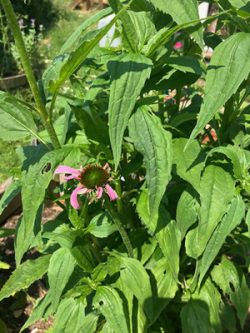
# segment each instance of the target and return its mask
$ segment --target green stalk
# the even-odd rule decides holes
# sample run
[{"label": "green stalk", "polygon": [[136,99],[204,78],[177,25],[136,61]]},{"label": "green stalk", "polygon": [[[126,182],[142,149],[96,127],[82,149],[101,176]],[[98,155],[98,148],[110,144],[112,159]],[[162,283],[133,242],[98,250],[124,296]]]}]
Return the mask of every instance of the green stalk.
[{"label": "green stalk", "polygon": [[10,0],[0,0],[0,2],[4,10],[6,16],[11,30],[13,34],[17,49],[19,53],[22,65],[30,87],[32,94],[34,98],[37,110],[46,129],[47,130],[53,146],[56,148],[60,148],[60,143],[57,136],[51,120],[49,117],[47,110],[44,104],[37,86],[36,81],[25,46],[21,32]]},{"label": "green stalk", "polygon": [[107,204],[108,211],[113,221],[116,225],[124,244],[127,250],[128,254],[129,257],[133,258],[133,248],[127,233],[123,226],[117,213],[111,205],[112,204]]}]

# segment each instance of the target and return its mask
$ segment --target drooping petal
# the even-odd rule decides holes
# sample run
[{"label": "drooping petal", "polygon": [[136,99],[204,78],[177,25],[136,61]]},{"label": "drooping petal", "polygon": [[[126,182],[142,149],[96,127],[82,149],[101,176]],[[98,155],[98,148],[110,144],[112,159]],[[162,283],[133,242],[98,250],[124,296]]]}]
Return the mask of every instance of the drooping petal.
[{"label": "drooping petal", "polygon": [[99,199],[102,197],[103,193],[103,188],[102,187],[98,187],[96,191],[96,198]]},{"label": "drooping petal", "polygon": [[115,190],[108,184],[107,185],[106,183],[105,188],[110,199],[110,201],[113,201],[118,199],[118,196]]},{"label": "drooping petal", "polygon": [[79,177],[81,173],[80,172],[78,169],[73,168],[66,166],[61,165],[63,166],[58,166],[54,173],[55,174],[69,174],[76,177]]},{"label": "drooping petal", "polygon": [[81,192],[83,188],[81,187],[76,187],[73,191],[70,197],[70,202],[73,208],[77,209],[81,208],[80,207],[77,196],[78,196],[79,192]]}]

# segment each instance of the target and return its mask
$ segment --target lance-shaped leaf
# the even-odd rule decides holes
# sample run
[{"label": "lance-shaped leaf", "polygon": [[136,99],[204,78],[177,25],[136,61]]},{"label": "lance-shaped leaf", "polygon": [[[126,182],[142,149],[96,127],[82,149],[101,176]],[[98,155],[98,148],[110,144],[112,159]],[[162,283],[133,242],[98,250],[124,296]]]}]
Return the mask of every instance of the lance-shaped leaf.
[{"label": "lance-shaped leaf", "polygon": [[198,226],[187,234],[186,241],[186,251],[191,257],[198,258],[204,251],[208,241],[222,217],[227,211],[229,202],[231,201],[235,193],[235,184],[230,174],[220,167],[211,165],[205,169],[200,186],[200,200],[201,204],[200,209]]},{"label": "lance-shaped leaf", "polygon": [[164,255],[167,260],[170,270],[176,282],[178,281],[179,265],[179,255],[181,244],[181,233],[176,222],[174,221],[167,221],[168,219],[167,214],[163,214],[165,215],[159,218],[158,228],[161,230],[156,233],[156,237],[159,243],[159,245]]},{"label": "lance-shaped leaf", "polygon": [[146,168],[146,180],[149,191],[149,201],[150,219],[156,223],[158,216],[158,212],[159,206],[171,176],[172,160],[172,145],[171,134],[163,129],[159,118],[149,113],[145,107],[144,107],[137,110],[135,114],[131,118],[129,125],[130,134],[135,144],[136,149],[143,155]]},{"label": "lance-shaped leaf", "polygon": [[238,9],[245,11],[250,12],[250,5],[249,0],[229,0],[229,1],[232,5],[233,6]]},{"label": "lance-shaped leaf", "polygon": [[51,255],[46,255],[34,260],[28,260],[18,267],[16,269],[12,274],[3,287],[0,292],[0,300],[1,300],[14,294],[23,289],[27,288],[35,281],[39,279],[47,272]]},{"label": "lance-shaped leaf", "polygon": [[250,59],[249,55],[250,51],[250,34],[248,33],[241,32],[236,34],[235,34],[217,46],[212,57],[212,59],[207,71],[204,101],[198,117],[197,123],[191,134],[190,139],[195,138],[198,134],[228,100],[237,90],[242,82],[246,79],[250,71]]},{"label": "lance-shaped leaf", "polygon": [[47,320],[48,318],[52,313],[51,308],[52,310],[51,303],[51,295],[49,291],[44,298],[38,300],[31,314],[21,329],[20,333],[21,332],[22,332],[27,328],[31,326],[32,324],[41,319]]},{"label": "lance-shaped leaf", "polygon": [[75,44],[78,39],[79,41],[79,39],[88,28],[94,24],[95,24],[101,19],[111,14],[112,13],[112,9],[110,8],[106,8],[102,10],[97,12],[96,14],[90,16],[73,32],[63,45],[60,51],[60,53],[64,53],[66,51]]},{"label": "lance-shaped leaf", "polygon": [[95,308],[99,310],[105,318],[114,332],[118,332],[129,333],[129,327],[128,329],[127,319],[125,316],[123,306],[123,302],[118,293],[114,288],[103,286],[99,286],[97,290],[96,294],[94,298],[94,304]]},{"label": "lance-shaped leaf", "polygon": [[221,302],[222,302],[220,293],[216,286],[215,286],[210,278],[208,278],[200,290],[196,292],[192,295],[192,299],[196,301],[199,301],[206,305],[209,312],[209,318],[210,324],[213,329],[212,331],[208,330],[208,332],[216,332],[221,333],[222,331],[221,327],[220,312]]},{"label": "lance-shaped leaf", "polygon": [[48,271],[48,278],[50,289],[50,293],[52,297],[52,311],[54,312],[59,304],[60,298],[66,285],[68,282],[70,277],[73,272],[76,262],[69,249],[65,248],[61,248],[54,252],[50,260]]},{"label": "lance-shaped leaf", "polygon": [[[55,316],[55,321],[53,327],[53,333],[60,333],[75,332],[79,333],[88,332],[94,332],[96,328],[98,316],[97,317],[94,313],[90,313],[90,317],[86,319],[85,314],[85,308],[82,302],[73,298],[67,298],[62,301],[59,306],[57,312]],[[92,321],[92,323],[89,322]]]},{"label": "lance-shaped leaf", "polygon": [[189,192],[185,190],[182,194],[179,200],[177,205],[176,218],[177,225],[181,233],[181,238],[183,239],[186,234],[187,230],[196,222],[197,218],[197,211],[196,206],[198,205],[197,201],[193,195]]},{"label": "lance-shaped leaf", "polygon": [[15,98],[7,93],[1,92],[0,90],[0,120],[1,118],[0,127],[0,138],[7,141],[17,140],[29,136],[37,136],[37,130],[31,111],[28,106],[26,106]]},{"label": "lance-shaped leaf", "polygon": [[200,275],[198,284],[200,285],[205,275],[216,256],[224,243],[226,238],[232,231],[237,225],[239,225],[244,216],[245,212],[245,206],[244,202],[240,196],[236,196],[232,201],[228,211],[218,226],[215,230],[207,245],[199,264],[199,269]]},{"label": "lance-shaped leaf", "polygon": [[[156,261],[150,269],[152,273],[154,278],[151,277],[152,290],[156,290],[157,291],[152,293],[152,300],[147,301],[153,303],[152,309],[152,313],[151,315],[152,321],[156,320],[160,314],[166,306],[174,297],[178,289],[178,284],[174,278],[169,266],[167,258],[163,258]],[[150,267],[150,262],[149,265]]]},{"label": "lance-shaped leaf", "polygon": [[98,32],[95,37],[90,40],[84,41],[72,52],[65,63],[59,69],[60,71],[58,75],[51,85],[51,91],[54,93],[55,97],[60,88],[64,83],[79,67],[86,59],[92,50],[96,47],[99,42],[108,32],[122,14],[127,11],[127,6],[124,6],[111,21],[111,22]]},{"label": "lance-shaped leaf", "polygon": [[25,237],[26,246],[22,246],[22,249],[16,249],[19,253],[19,262],[16,263],[19,264],[24,253],[28,249],[35,234],[34,226],[38,210],[42,203],[45,195],[45,191],[49,184],[52,178],[54,170],[58,164],[64,160],[72,151],[72,147],[66,147],[61,149],[50,152],[43,156],[39,162],[29,167],[28,172],[23,175],[22,199],[23,211],[23,225],[22,232]]},{"label": "lance-shaped leaf", "polygon": [[130,116],[134,108],[137,99],[144,85],[146,80],[150,75],[152,63],[149,59],[142,55],[130,53],[132,54],[126,54],[118,57],[116,61],[112,61],[108,63],[108,68],[111,78],[111,83],[109,105],[109,133],[116,167],[118,166],[120,158],[124,132],[128,124]]},{"label": "lance-shaped leaf", "polygon": [[198,142],[196,141],[192,141],[189,147],[184,151],[184,148],[188,140],[184,138],[180,138],[173,141],[173,163],[176,167],[176,171],[177,175],[183,179],[188,182],[198,191],[200,187],[200,178],[202,170],[204,167],[204,163],[205,157],[203,152]]},{"label": "lance-shaped leaf", "polygon": [[246,216],[246,223],[248,227],[248,232],[250,237],[250,209],[248,209]]},{"label": "lance-shaped leaf", "polygon": [[4,210],[19,193],[20,193],[21,189],[21,182],[20,180],[16,180],[8,186],[0,200],[0,215],[2,214]]},{"label": "lance-shaped leaf", "polygon": [[152,297],[152,293],[151,289],[149,276],[140,261],[130,258],[124,258],[120,257],[121,267],[120,278],[123,284],[127,284],[129,290],[135,295],[138,300],[140,305],[144,308],[144,312],[151,318],[152,308],[151,303],[144,303]]},{"label": "lance-shaped leaf", "polygon": [[250,292],[244,275],[238,268],[236,269],[235,265],[231,261],[224,257],[223,256],[222,262],[214,268],[211,274],[213,280],[225,294],[229,296],[231,303],[235,306],[238,317],[240,321],[241,327],[243,330],[244,325],[247,315],[250,302]]},{"label": "lance-shaped leaf", "polygon": [[[186,1],[180,0],[173,1],[171,0],[150,0],[150,1],[155,7],[163,12],[171,15],[176,23],[179,24],[188,23],[186,22],[197,20],[199,19],[198,9],[198,5],[197,0],[184,0]],[[193,33],[193,36],[196,41],[199,45],[201,48],[203,45],[202,31],[200,30],[198,31]]]}]

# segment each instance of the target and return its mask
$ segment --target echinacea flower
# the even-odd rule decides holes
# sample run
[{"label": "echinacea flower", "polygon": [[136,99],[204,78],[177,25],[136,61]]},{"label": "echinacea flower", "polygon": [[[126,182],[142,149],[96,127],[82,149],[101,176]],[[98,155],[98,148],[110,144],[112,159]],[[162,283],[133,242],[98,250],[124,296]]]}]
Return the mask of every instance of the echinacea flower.
[{"label": "echinacea flower", "polygon": [[107,162],[103,167],[97,164],[90,164],[83,168],[77,169],[62,165],[55,170],[55,174],[65,174],[65,180],[71,180],[73,179],[79,182],[77,186],[73,191],[70,198],[70,202],[73,208],[79,209],[80,207],[78,200],[78,194],[86,195],[90,197],[90,203],[95,200],[101,199],[104,192],[108,195],[111,201],[117,200],[118,196],[115,190],[109,184],[113,179],[111,175],[111,170]]}]

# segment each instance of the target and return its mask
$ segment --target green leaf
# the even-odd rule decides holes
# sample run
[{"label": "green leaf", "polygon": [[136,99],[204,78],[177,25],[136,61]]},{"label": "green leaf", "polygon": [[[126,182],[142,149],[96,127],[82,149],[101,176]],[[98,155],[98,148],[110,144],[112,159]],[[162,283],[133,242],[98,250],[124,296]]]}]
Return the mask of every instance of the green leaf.
[{"label": "green leaf", "polygon": [[0,329],[1,333],[9,333],[9,331],[5,323],[1,318],[0,321]]},{"label": "green leaf", "polygon": [[96,237],[100,238],[104,238],[107,237],[116,231],[117,231],[117,228],[115,224],[113,224],[111,217],[105,213],[101,213],[97,215],[90,221],[90,222],[86,230],[87,231],[92,234]]},{"label": "green leaf", "polygon": [[[198,4],[196,0],[186,0],[185,2],[182,0],[178,0],[174,1],[170,0],[150,0],[151,3],[158,9],[165,13],[170,14],[176,23],[180,25],[186,23],[190,21],[199,20],[198,8]],[[203,47],[203,40],[202,33],[201,29],[200,29],[192,34],[194,38],[201,48]]]},{"label": "green leaf", "polygon": [[243,171],[243,166],[241,160],[242,154],[244,158],[244,154],[241,148],[239,147],[231,146],[229,145],[225,147],[222,146],[211,149],[208,153],[206,159],[210,156],[215,153],[218,153],[226,155],[232,162],[234,171],[234,176],[235,174],[236,179],[242,179]]},{"label": "green leaf", "polygon": [[33,311],[30,316],[22,327],[20,332],[23,332],[23,330],[29,327],[37,321],[41,319],[45,320],[52,314],[51,299],[51,295],[49,291],[46,296],[41,299],[39,299]]},{"label": "green leaf", "polygon": [[59,76],[53,83],[51,87],[52,92],[56,95],[60,88],[69,77],[78,69],[81,64],[85,61],[89,54],[99,42],[108,32],[113,25],[119,18],[127,9],[127,6],[124,6],[117,14],[108,25],[104,27],[101,31],[97,33],[95,37],[90,40],[85,41],[81,43],[75,51],[71,53],[68,59],[61,68]]},{"label": "green leaf", "polygon": [[220,333],[222,332],[220,316],[220,308],[222,300],[221,301],[221,296],[218,290],[211,280],[212,279],[208,278],[200,290],[192,295],[192,299],[199,302],[203,302],[206,306],[209,312],[209,321],[211,326],[211,330],[208,330],[208,332],[213,332]]},{"label": "green leaf", "polygon": [[183,72],[187,73],[187,72],[199,75],[202,75],[203,71],[203,68],[202,68],[198,58],[191,56],[172,56],[174,57],[170,57],[166,58],[166,63],[167,65],[176,69]]},{"label": "green leaf", "polygon": [[15,244],[14,242],[15,248],[15,256],[16,266],[20,265],[23,255],[32,244],[37,234],[39,236],[40,227],[41,223],[42,211],[42,207],[40,206],[38,210],[36,217],[35,215],[35,220],[33,226],[33,233],[31,237],[27,239],[26,231],[26,227],[25,225],[23,215],[18,221],[17,226],[15,232]]},{"label": "green leaf", "polygon": [[156,222],[151,219],[150,220],[149,205],[149,198],[148,189],[144,189],[140,194],[139,198],[137,203],[136,210],[143,224],[145,224],[150,233],[152,233],[153,234],[156,228]]},{"label": "green leaf", "polygon": [[77,262],[77,263],[84,271],[89,272],[93,271],[95,261],[88,242],[84,236],[83,230],[73,230],[69,228],[69,226],[64,224],[58,228],[52,233],[47,233],[43,236],[55,241],[63,248],[65,248],[69,250]]},{"label": "green leaf", "polygon": [[20,180],[15,180],[17,181],[12,182],[5,191],[0,201],[0,215],[3,213],[4,209],[8,206],[21,190],[21,184],[22,184]]},{"label": "green leaf", "polygon": [[200,285],[204,277],[213,261],[221,248],[227,237],[232,231],[236,226],[240,224],[244,216],[245,212],[245,206],[244,202],[240,196],[236,196],[232,201],[227,213],[222,220],[215,230],[210,239],[207,245],[199,264],[199,269],[200,275],[198,284]]},{"label": "green leaf", "polygon": [[182,194],[179,200],[177,205],[176,218],[177,226],[181,233],[181,239],[185,238],[186,233],[191,226],[196,222],[197,218],[197,208],[196,210],[197,201],[193,195],[189,192],[185,190]]},{"label": "green leaf", "polygon": [[106,320],[112,328],[114,332],[118,332],[129,333],[129,330],[125,316],[123,306],[123,302],[118,293],[115,289],[110,287],[104,286],[99,286],[97,290],[96,294],[94,298],[94,304],[95,308],[99,310],[105,318]]},{"label": "green leaf", "polygon": [[150,75],[152,63],[149,59],[142,55],[130,53],[131,54],[124,54],[118,57],[116,61],[110,61],[108,64],[108,68],[111,78],[111,83],[109,105],[109,131],[112,149],[114,157],[115,166],[117,167],[119,163],[121,152],[123,135],[129,121],[129,118],[135,106],[138,97],[144,85],[146,80]]},{"label": "green leaf", "polygon": [[204,302],[191,299],[184,306],[181,310],[181,315],[180,313],[181,318],[182,330],[183,333],[203,333],[214,332],[211,327],[209,320],[209,310],[207,306]]},{"label": "green leaf", "polygon": [[250,11],[250,7],[249,7],[250,5],[249,0],[229,0],[229,1],[232,5],[233,6],[238,9],[245,10],[248,12]]},{"label": "green leaf", "polygon": [[150,17],[150,13],[144,12],[138,12],[128,11],[121,17],[123,26],[123,32],[124,44],[130,48],[132,52],[139,53],[144,46],[149,40],[156,32],[156,29]]},{"label": "green leaf", "polygon": [[120,260],[121,264],[120,273],[120,278],[123,284],[127,285],[128,288],[132,293],[138,300],[140,305],[143,307],[144,311],[149,318],[152,319],[152,306],[150,302],[144,303],[151,298],[152,298],[152,294],[149,276],[140,261],[131,258],[121,257]]},{"label": "green leaf", "polygon": [[176,282],[178,281],[179,265],[179,255],[181,244],[181,233],[176,222],[167,220],[169,219],[167,213],[160,217],[157,229],[161,230],[156,233],[156,237],[159,243],[161,249],[165,258],[167,259],[168,265],[174,278]]},{"label": "green leaf", "polygon": [[151,38],[147,44],[143,49],[143,55],[144,53],[147,57],[152,58],[155,53],[159,48],[163,46],[171,39],[174,34],[181,30],[189,27],[193,27],[194,25],[199,23],[199,21],[194,21],[180,25],[178,25],[170,29],[169,27],[165,27],[161,29]]},{"label": "green leaf", "polygon": [[11,236],[12,235],[15,233],[15,229],[5,228],[0,228],[0,238],[5,237]]},{"label": "green leaf", "polygon": [[200,181],[201,173],[204,167],[204,163],[205,157],[203,152],[198,142],[193,140],[184,152],[184,148],[188,140],[183,138],[173,140],[173,162],[174,168],[176,165],[176,171],[177,175],[183,179],[188,182],[199,192],[200,185]]},{"label": "green leaf", "polygon": [[231,261],[224,257],[223,257],[222,261],[219,265],[215,266],[211,274],[213,280],[230,300],[233,305],[234,305],[236,309],[237,315],[240,321],[241,327],[243,329],[245,321],[247,317],[248,309],[250,302],[250,293],[245,277],[242,272],[240,272],[238,268],[236,269],[235,265]]},{"label": "green leaf", "polygon": [[1,300],[14,294],[23,289],[27,288],[34,282],[39,279],[47,272],[51,255],[46,255],[34,260],[28,260],[22,264],[18,267],[16,269],[4,285],[0,292],[0,300]]},{"label": "green leaf", "polygon": [[53,176],[53,173],[58,164],[62,162],[72,151],[72,147],[64,147],[64,148],[52,151],[46,154],[42,157],[40,161],[29,167],[28,172],[23,175],[22,199],[23,211],[23,235],[25,235],[24,242],[21,247],[17,246],[16,250],[19,259],[16,263],[19,264],[25,251],[28,249],[36,233],[34,230],[35,222],[38,210],[42,203],[45,195],[45,191],[49,184]]},{"label": "green leaf", "polygon": [[[201,108],[196,125],[190,136],[190,140],[196,137],[204,127],[237,90],[242,82],[246,79],[250,71],[250,59],[248,55],[250,51],[250,34],[248,33],[241,32],[233,35],[217,46],[215,50],[207,72],[206,79],[205,92],[204,101]],[[227,53],[227,57],[223,56]]]},{"label": "green leaf", "polygon": [[250,235],[250,209],[248,209],[246,217],[246,222],[248,229],[249,237]]},{"label": "green leaf", "polygon": [[230,174],[225,171],[221,167],[210,165],[205,170],[202,177],[200,187],[200,201],[201,203],[199,215],[199,221],[198,226],[187,234],[186,241],[186,250],[188,255],[194,258],[199,257],[204,251],[209,240],[222,217],[227,211],[229,202],[231,201],[235,193],[235,184]]},{"label": "green leaf", "polygon": [[72,298],[68,298],[70,299],[64,299],[60,304],[56,313],[55,317],[55,321],[53,327],[53,333],[61,333],[76,332],[80,332],[80,330],[83,326],[83,322],[85,318],[85,312],[84,305],[80,302]]},{"label": "green leaf", "polygon": [[78,332],[81,333],[87,333],[85,332],[91,333],[95,333],[97,328],[98,320],[99,316],[96,313],[92,312],[87,315],[86,315],[82,321],[82,326],[80,331]]},{"label": "green leaf", "polygon": [[154,279],[153,280],[151,276],[152,291],[153,290],[157,291],[152,293],[152,299],[150,300],[153,304],[152,308],[152,313],[151,315],[152,321],[156,320],[161,313],[170,301],[174,298],[176,293],[178,289],[178,284],[174,278],[169,266],[168,262],[166,258],[161,259],[156,261],[155,264],[149,267],[153,275]]},{"label": "green leaf", "polygon": [[52,311],[54,312],[59,304],[60,298],[66,285],[68,282],[70,277],[73,272],[76,262],[74,258],[69,250],[65,248],[61,248],[54,252],[50,260],[48,271],[48,279],[50,288],[50,292],[52,299]]},{"label": "green leaf", "polygon": [[137,110],[135,114],[131,118],[129,125],[129,129],[130,135],[134,141],[136,149],[143,155],[146,166],[146,180],[149,191],[149,204],[150,218],[153,224],[157,222],[159,205],[164,194],[168,183],[170,181],[172,164],[172,145],[171,134],[163,129],[159,118],[149,113],[145,107],[144,107]]},{"label": "green leaf", "polygon": [[0,138],[7,141],[19,140],[28,136],[37,136],[37,130],[32,114],[31,110],[12,96],[7,93],[0,91],[0,106],[1,104],[0,113],[1,122],[0,125]]},{"label": "green leaf", "polygon": [[9,269],[10,267],[10,265],[2,261],[0,261],[0,270],[3,269]]},{"label": "green leaf", "polygon": [[112,9],[110,8],[106,8],[100,11],[99,11],[93,15],[89,16],[82,24],[77,27],[77,28],[70,36],[63,45],[60,51],[61,54],[68,50],[68,49],[72,47],[72,45],[76,43],[76,42],[82,35],[91,25],[95,24],[101,19],[111,14],[112,13]]}]

